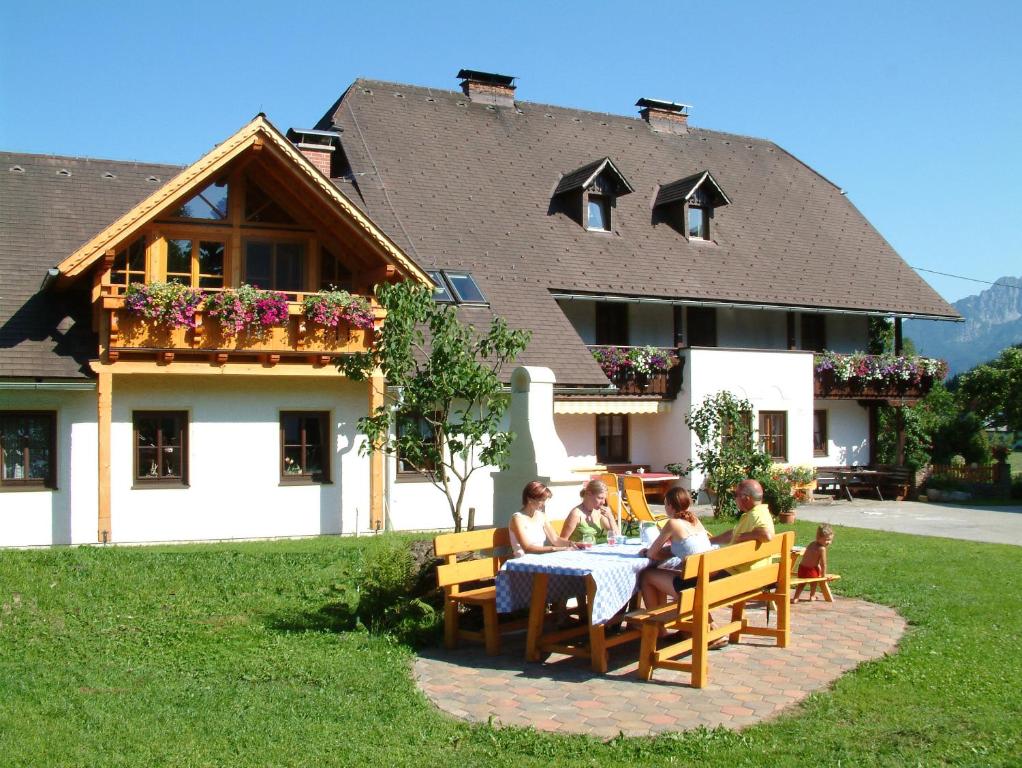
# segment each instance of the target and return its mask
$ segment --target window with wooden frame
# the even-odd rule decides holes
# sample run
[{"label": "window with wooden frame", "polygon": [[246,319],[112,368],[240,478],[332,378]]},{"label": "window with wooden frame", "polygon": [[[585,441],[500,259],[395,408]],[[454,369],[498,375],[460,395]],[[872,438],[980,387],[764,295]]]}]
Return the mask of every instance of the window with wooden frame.
[{"label": "window with wooden frame", "polygon": [[167,249],[166,282],[177,282],[196,288],[222,288],[224,284],[224,276],[226,247],[225,242],[202,237],[192,238],[167,238]]},{"label": "window with wooden frame", "polygon": [[775,461],[787,461],[787,413],[783,411],[759,411],[759,442],[762,449]]},{"label": "window with wooden frame", "polygon": [[280,477],[282,483],[330,483],[329,416],[328,412],[280,412]]},{"label": "window with wooden frame", "polygon": [[0,473],[0,488],[17,490],[35,488],[56,489],[56,413],[48,411],[27,411],[15,412],[0,412],[0,454],[2,458],[2,467]]},{"label": "window with wooden frame", "polygon": [[146,242],[143,236],[134,241],[115,255],[111,273],[111,281],[113,285],[126,287],[132,283],[146,283]]},{"label": "window with wooden frame", "polygon": [[824,351],[826,347],[826,329],[825,314],[805,313],[801,315],[801,349],[820,352]]},{"label": "window with wooden frame", "polygon": [[133,413],[134,475],[136,485],[186,486],[188,482],[188,416],[186,411],[137,411]]},{"label": "window with wooden frame", "polygon": [[814,456],[820,457],[829,455],[829,447],[827,410],[814,410],[813,415],[813,444]]},{"label": "window with wooden frame", "polygon": [[[736,429],[732,423],[725,421],[721,426],[721,439],[722,445],[726,445],[735,439]],[[751,442],[752,434],[752,412],[745,410],[740,413],[742,432]]]},{"label": "window with wooden frame", "polygon": [[427,473],[435,472],[437,468],[436,462],[428,459],[421,460],[418,467],[401,454],[400,442],[409,436],[416,438],[421,445],[432,445],[436,440],[436,431],[432,423],[424,417],[399,419],[396,426],[399,446],[396,456],[398,479],[409,479]]},{"label": "window with wooden frame", "polygon": [[321,249],[319,290],[344,290],[351,291],[353,276],[347,265],[338,257],[326,248]]},{"label": "window with wooden frame", "polygon": [[629,463],[629,443],[628,439],[629,423],[627,414],[597,414],[596,419],[596,451],[597,461],[602,464],[613,463]]},{"label": "window with wooden frame", "polygon": [[306,290],[305,281],[305,248],[303,243],[291,241],[263,240],[245,241],[245,253],[243,281],[257,288],[289,292],[300,292]]}]

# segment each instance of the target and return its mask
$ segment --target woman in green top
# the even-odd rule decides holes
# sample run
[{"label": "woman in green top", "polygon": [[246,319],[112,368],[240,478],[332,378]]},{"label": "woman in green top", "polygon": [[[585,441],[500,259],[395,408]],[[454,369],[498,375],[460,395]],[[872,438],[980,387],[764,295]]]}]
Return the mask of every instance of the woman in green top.
[{"label": "woman in green top", "polygon": [[592,536],[595,543],[605,543],[609,533],[620,536],[616,519],[606,504],[607,487],[601,480],[595,479],[588,482],[582,492],[582,502],[570,512],[562,527],[561,537],[575,541],[582,541],[587,536]]}]

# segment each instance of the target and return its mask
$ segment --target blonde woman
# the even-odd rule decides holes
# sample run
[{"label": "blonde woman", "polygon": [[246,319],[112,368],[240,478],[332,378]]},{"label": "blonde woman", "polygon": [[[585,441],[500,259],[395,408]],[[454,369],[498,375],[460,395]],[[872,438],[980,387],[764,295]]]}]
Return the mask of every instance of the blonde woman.
[{"label": "blonde woman", "polygon": [[568,550],[582,547],[565,538],[558,536],[545,517],[545,503],[553,493],[540,481],[531,481],[522,490],[522,509],[511,516],[509,527],[513,557],[519,557],[525,554],[536,554]]},{"label": "blonde woman", "polygon": [[581,503],[570,512],[562,527],[561,537],[575,541],[581,541],[587,536],[591,536],[595,543],[605,543],[609,533],[620,536],[616,519],[606,503],[608,490],[606,485],[599,479],[589,480],[583,490]]}]

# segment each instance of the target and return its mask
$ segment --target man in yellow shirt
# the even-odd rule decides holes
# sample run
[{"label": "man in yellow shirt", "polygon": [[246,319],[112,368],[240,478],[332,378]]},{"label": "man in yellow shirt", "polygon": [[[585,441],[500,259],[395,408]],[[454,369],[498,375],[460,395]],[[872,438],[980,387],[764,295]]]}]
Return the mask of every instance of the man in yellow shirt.
[{"label": "man in yellow shirt", "polygon": [[[735,492],[736,503],[742,513],[736,526],[732,529],[710,538],[712,544],[727,545],[750,541],[765,543],[771,541],[774,535],[773,521],[767,504],[763,503],[763,488],[757,480],[747,479],[739,484]],[[769,557],[749,565],[736,568],[731,573],[740,572],[769,564]]]}]

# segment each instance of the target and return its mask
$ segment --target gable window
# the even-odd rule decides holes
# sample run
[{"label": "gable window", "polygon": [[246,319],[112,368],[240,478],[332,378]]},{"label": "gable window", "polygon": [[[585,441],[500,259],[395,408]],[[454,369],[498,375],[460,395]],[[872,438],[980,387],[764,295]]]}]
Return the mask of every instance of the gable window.
[{"label": "gable window", "polygon": [[138,238],[127,247],[118,252],[114,259],[111,276],[112,284],[126,287],[132,283],[145,283],[146,251],[145,238]]},{"label": "gable window", "polygon": [[610,231],[610,202],[608,196],[597,194],[589,194],[587,204],[587,212],[586,229],[594,231]]},{"label": "gable window", "polygon": [[628,426],[628,416],[624,414],[597,414],[596,419],[596,454],[598,463],[629,463]]},{"label": "gable window", "polygon": [[187,486],[188,470],[187,436],[188,432],[187,412],[182,411],[137,411],[133,413],[134,465],[135,483],[139,485],[156,485]]},{"label": "gable window", "polygon": [[427,458],[420,459],[418,468],[409,460],[401,455],[400,442],[404,439],[410,438],[423,446],[432,446],[436,440],[436,432],[434,426],[423,416],[416,418],[400,419],[397,425],[397,435],[399,443],[399,449],[397,455],[397,470],[399,478],[419,475],[423,472],[433,472],[437,469],[436,462]]},{"label": "gable window", "polygon": [[0,453],[2,457],[2,470],[0,474],[0,486],[16,488],[56,488],[56,465],[55,456],[56,434],[56,416],[54,412],[30,412],[0,412]]},{"label": "gable window", "polygon": [[166,278],[168,282],[178,282],[196,288],[219,288],[224,286],[225,243],[220,241],[193,239],[168,239],[167,244]]},{"label": "gable window", "polygon": [[256,288],[292,292],[299,292],[305,290],[305,250],[302,243],[279,241],[250,240],[245,242],[245,258],[244,281]]},{"label": "gable window", "polygon": [[828,455],[828,445],[829,447],[828,434],[827,410],[814,410],[813,415],[813,442],[814,456],[820,457]]},{"label": "gable window", "polygon": [[709,221],[708,210],[700,206],[690,205],[688,208],[688,237],[692,239],[709,240]]},{"label": "gable window", "polygon": [[783,411],[760,411],[759,416],[759,440],[762,448],[774,461],[787,461],[787,444],[786,440],[787,428],[787,413]]},{"label": "gable window", "polygon": [[226,220],[228,211],[228,186],[226,182],[211,184],[181,206],[177,213],[177,217],[210,221],[221,221]]},{"label": "gable window", "polygon": [[330,483],[329,465],[328,412],[281,412],[280,417],[281,463],[280,470],[282,483]]}]

